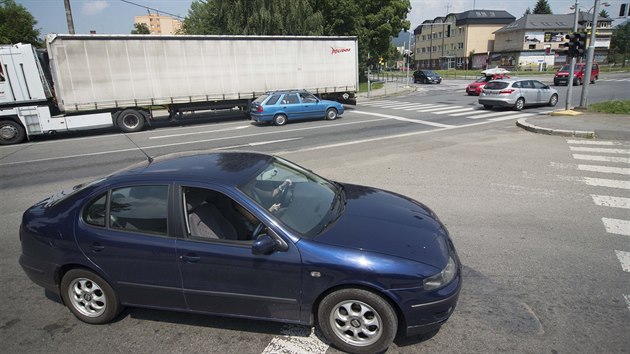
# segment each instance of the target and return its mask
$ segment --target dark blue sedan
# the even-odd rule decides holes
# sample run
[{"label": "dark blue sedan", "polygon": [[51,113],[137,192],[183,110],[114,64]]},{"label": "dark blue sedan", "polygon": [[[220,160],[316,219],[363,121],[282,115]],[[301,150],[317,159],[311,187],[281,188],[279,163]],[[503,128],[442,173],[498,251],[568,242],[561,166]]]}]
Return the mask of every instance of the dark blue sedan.
[{"label": "dark blue sedan", "polygon": [[318,118],[324,118],[328,120],[333,120],[344,113],[344,107],[340,103],[333,101],[323,100],[306,91],[299,91],[292,90],[288,91],[277,91],[266,94],[259,97],[250,104],[250,118],[256,122],[270,122],[276,125],[280,126],[285,124],[289,121]]},{"label": "dark blue sedan", "polygon": [[454,311],[461,285],[461,265],[447,230],[434,213],[423,204],[400,195],[373,188],[330,181],[281,158],[255,153],[223,152],[207,154],[167,156],[139,164],[102,179],[54,195],[34,205],[24,213],[20,230],[22,249],[20,264],[32,281],[58,294],[77,318],[88,323],[100,324],[112,321],[124,306],[146,307],[296,323],[308,325],[317,324],[329,340],[341,350],[359,353],[379,352],[387,348],[399,330],[408,335],[436,331]]}]

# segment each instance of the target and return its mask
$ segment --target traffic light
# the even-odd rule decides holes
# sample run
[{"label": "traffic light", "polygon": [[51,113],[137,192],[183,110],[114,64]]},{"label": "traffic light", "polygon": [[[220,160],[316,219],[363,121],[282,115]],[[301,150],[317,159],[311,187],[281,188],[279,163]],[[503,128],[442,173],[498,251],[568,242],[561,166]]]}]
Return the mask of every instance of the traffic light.
[{"label": "traffic light", "polygon": [[565,38],[568,40],[564,45],[567,50],[568,57],[581,57],[585,55],[586,51],[586,39],[587,35],[583,32],[577,32],[575,33],[567,34]]},{"label": "traffic light", "polygon": [[578,32],[580,33],[576,33],[577,37],[577,57],[581,57],[586,55],[586,45],[587,33],[583,32]]}]

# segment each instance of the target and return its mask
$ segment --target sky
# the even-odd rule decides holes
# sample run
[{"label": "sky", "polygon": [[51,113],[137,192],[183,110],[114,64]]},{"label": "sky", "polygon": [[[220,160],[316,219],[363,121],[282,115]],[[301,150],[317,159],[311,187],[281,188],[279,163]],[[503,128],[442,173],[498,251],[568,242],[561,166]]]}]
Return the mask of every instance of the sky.
[{"label": "sky", "polygon": [[[93,30],[100,34],[129,34],[133,28],[134,16],[148,14],[147,9],[118,0],[70,0],[76,33],[86,34]],[[411,0],[412,8],[408,16],[411,23],[410,31],[425,20],[452,13],[461,12],[474,9],[497,10],[506,10],[518,19],[522,16],[528,7],[533,10],[538,0]],[[64,0],[16,0],[16,2],[26,7],[37,20],[37,25],[43,36],[48,33],[68,33],[64,4]],[[134,3],[183,17],[187,16],[192,0],[128,0]],[[569,7],[574,4],[576,0],[547,0],[554,14],[563,14],[572,12]],[[630,0],[605,0],[612,5],[606,9],[613,18],[618,15],[620,3],[630,3]],[[595,0],[579,0],[580,4],[586,11],[592,8]]]}]

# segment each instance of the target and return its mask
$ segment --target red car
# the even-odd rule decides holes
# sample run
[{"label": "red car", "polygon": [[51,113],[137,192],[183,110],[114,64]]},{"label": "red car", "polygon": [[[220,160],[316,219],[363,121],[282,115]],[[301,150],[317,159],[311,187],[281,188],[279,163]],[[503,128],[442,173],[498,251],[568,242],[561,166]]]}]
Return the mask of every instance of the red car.
[{"label": "red car", "polygon": [[482,89],[489,81],[497,79],[509,78],[509,76],[505,74],[495,74],[493,75],[485,75],[480,77],[475,81],[471,83],[467,86],[466,91],[468,95],[480,95]]}]

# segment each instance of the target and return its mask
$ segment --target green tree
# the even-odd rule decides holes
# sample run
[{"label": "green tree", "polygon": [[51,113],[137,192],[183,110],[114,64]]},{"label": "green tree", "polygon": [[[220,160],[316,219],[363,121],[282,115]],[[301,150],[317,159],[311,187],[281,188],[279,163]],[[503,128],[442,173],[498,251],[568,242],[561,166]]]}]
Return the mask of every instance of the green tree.
[{"label": "green tree", "polygon": [[524,14],[525,15],[523,16],[528,15],[532,14],[532,12],[530,7],[529,7],[525,10]]},{"label": "green tree", "polygon": [[609,56],[609,60],[616,63],[621,62],[623,67],[625,67],[626,63],[630,58],[630,23],[625,23],[624,25],[614,28],[612,33],[610,51]]},{"label": "green tree", "polygon": [[610,16],[608,12],[604,9],[602,9],[599,13],[599,17],[606,18],[610,18]]},{"label": "green tree", "polygon": [[11,44],[20,42],[33,44],[40,47],[43,44],[39,38],[40,34],[40,30],[34,27],[38,23],[24,6],[16,4],[14,0],[5,0],[0,3],[0,44]]},{"label": "green tree", "polygon": [[150,31],[146,23],[134,23],[134,28],[131,32],[131,34],[150,34]]},{"label": "green tree", "polygon": [[533,14],[552,14],[552,12],[549,4],[547,0],[538,0],[535,7],[533,11]]},{"label": "green tree", "polygon": [[309,0],[194,0],[182,27],[185,34],[219,34],[242,35],[323,35],[323,18],[320,12],[314,12]]}]

